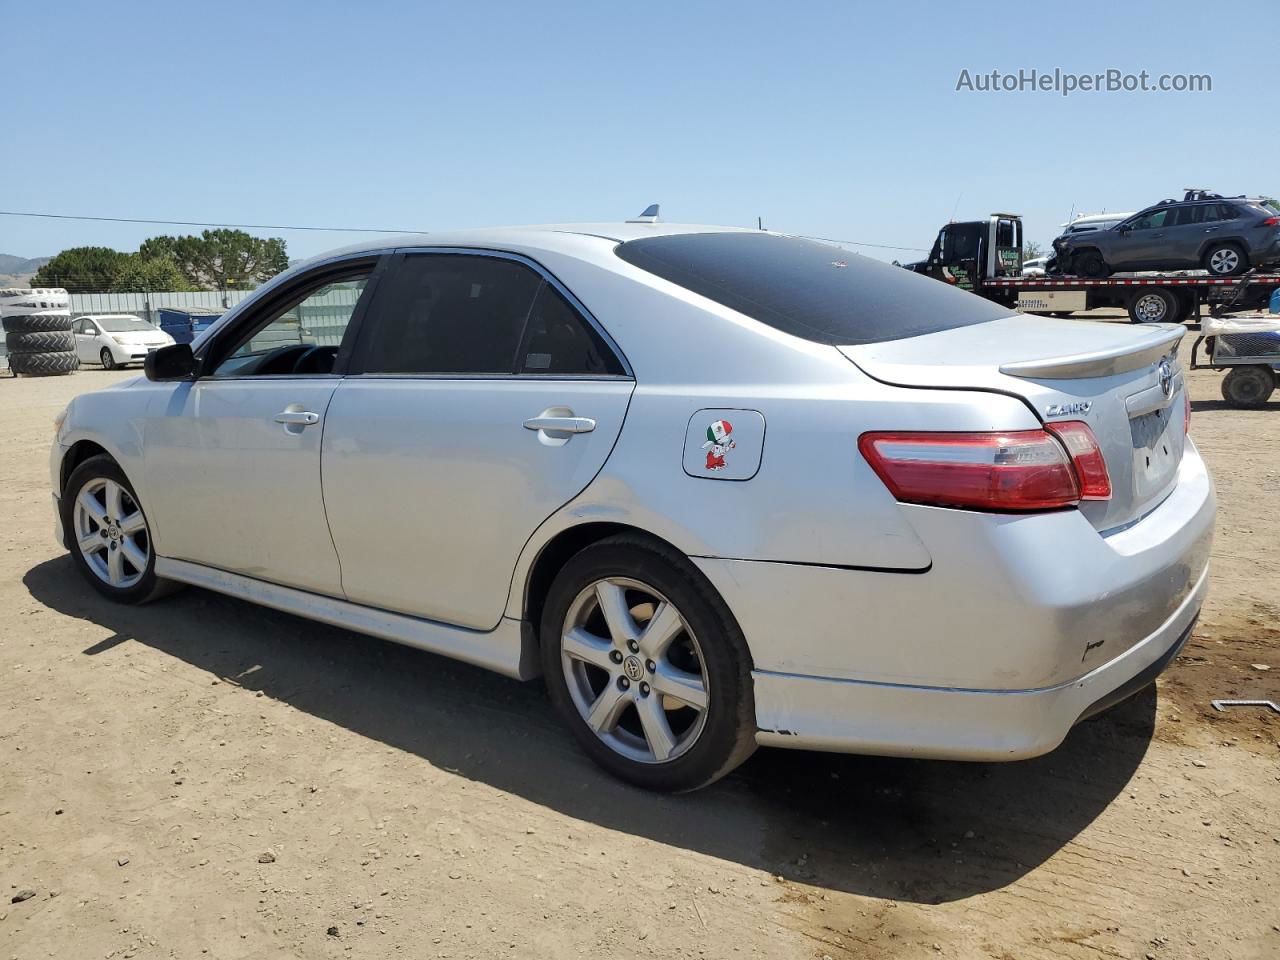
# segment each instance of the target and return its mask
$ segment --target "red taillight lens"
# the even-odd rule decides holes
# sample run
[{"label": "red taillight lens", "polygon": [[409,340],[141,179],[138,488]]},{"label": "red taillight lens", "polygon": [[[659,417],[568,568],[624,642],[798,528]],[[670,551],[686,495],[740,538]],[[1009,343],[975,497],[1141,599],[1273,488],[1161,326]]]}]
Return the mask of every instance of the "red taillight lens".
[{"label": "red taillight lens", "polygon": [[1053,425],[1053,433],[1044,430],[980,433],[878,432],[863,434],[858,447],[869,464],[898,500],[911,503],[999,511],[1028,511],[1052,509],[1074,505],[1082,499],[1109,499],[1110,483],[1099,446],[1086,424],[1075,421]]},{"label": "red taillight lens", "polygon": [[1274,227],[1280,225],[1280,217],[1269,217],[1260,222],[1259,226],[1268,227]]},{"label": "red taillight lens", "polygon": [[1184,380],[1183,388],[1184,406],[1184,436],[1189,434],[1189,427],[1192,410],[1188,391]]},{"label": "red taillight lens", "polygon": [[1080,498],[1086,500],[1110,500],[1112,492],[1107,467],[1100,447],[1090,427],[1084,421],[1067,421],[1048,424],[1046,428],[1061,440],[1071,458],[1080,483]]}]

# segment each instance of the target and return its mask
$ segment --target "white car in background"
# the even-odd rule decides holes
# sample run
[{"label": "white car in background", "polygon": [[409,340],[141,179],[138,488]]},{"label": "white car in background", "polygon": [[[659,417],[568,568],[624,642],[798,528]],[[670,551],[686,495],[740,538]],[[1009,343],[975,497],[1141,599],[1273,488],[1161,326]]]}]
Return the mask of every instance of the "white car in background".
[{"label": "white car in background", "polygon": [[1046,275],[1046,266],[1049,256],[1045,256],[1023,261],[1021,272],[1022,277],[1042,277]]},{"label": "white car in background", "polygon": [[113,369],[132,363],[142,363],[149,352],[174,343],[174,339],[154,325],[134,315],[120,314],[104,314],[79,316],[72,324],[76,353],[80,362],[100,364],[106,369]]}]

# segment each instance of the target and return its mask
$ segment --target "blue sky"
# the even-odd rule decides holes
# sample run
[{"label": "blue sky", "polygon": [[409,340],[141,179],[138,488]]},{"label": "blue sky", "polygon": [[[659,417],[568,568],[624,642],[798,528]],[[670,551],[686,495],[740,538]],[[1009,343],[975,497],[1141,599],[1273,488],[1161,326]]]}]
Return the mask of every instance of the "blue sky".
[{"label": "blue sky", "polygon": [[[84,3],[16,4],[1,5],[8,129],[0,163],[0,209],[187,220],[432,229],[511,223],[625,219],[656,200],[669,220],[765,226],[814,235],[927,248],[940,223],[1006,209],[1025,215],[1029,238],[1047,242],[1070,211],[1131,210],[1195,185],[1229,193],[1280,194],[1280,125],[1267,116],[1275,100],[1280,4],[1235,2],[1215,29],[1211,9],[1199,3],[756,3],[433,3]],[[956,93],[959,73],[1056,68],[1076,72],[1210,73],[1212,93]],[[0,217],[0,251],[34,257],[84,243],[133,249],[148,235],[186,229]],[[359,239],[351,234],[282,232],[295,258]],[[864,251],[914,260],[912,251]]]}]

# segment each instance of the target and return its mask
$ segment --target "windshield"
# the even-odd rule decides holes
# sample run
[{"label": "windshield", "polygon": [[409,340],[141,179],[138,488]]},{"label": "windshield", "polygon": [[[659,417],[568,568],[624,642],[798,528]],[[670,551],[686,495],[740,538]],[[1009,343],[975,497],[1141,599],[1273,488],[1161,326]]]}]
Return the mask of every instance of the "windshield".
[{"label": "windshield", "polygon": [[104,317],[96,319],[97,324],[104,332],[158,332],[158,328],[141,318],[121,316],[122,317]]},{"label": "windshield", "polygon": [[620,259],[774,328],[814,342],[835,345],[856,345],[911,337],[1007,317],[1011,311],[971,293],[954,288],[938,280],[853,253],[833,245],[762,232],[680,234],[625,241],[615,249]]}]

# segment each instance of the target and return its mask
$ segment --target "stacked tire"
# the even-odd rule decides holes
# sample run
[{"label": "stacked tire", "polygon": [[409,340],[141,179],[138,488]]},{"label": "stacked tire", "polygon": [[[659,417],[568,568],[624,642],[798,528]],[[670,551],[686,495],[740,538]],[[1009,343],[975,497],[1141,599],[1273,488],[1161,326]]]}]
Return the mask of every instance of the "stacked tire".
[{"label": "stacked tire", "polygon": [[71,332],[72,320],[70,314],[31,314],[6,317],[2,320],[9,366],[12,373],[36,376],[61,375],[77,370],[79,364],[75,350],[74,336]]}]

